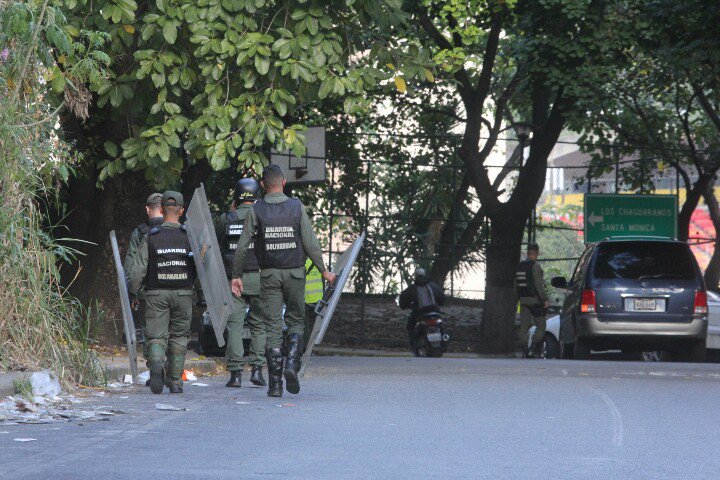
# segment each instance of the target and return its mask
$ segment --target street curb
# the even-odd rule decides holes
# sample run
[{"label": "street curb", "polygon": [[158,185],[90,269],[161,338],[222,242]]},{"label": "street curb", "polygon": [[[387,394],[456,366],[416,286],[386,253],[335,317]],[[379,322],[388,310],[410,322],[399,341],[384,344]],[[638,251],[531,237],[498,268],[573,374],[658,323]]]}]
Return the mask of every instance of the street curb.
[{"label": "street curb", "polygon": [[[188,359],[185,363],[185,370],[191,370],[195,373],[206,374],[211,374],[215,373],[218,365],[214,360],[210,359],[194,360]],[[109,382],[120,380],[121,381],[126,374],[130,374],[130,370],[129,363],[108,363],[103,358],[106,375]],[[146,370],[143,358],[138,360],[138,370],[140,374]]]},{"label": "street curb", "polygon": [[[378,357],[405,357],[409,358],[413,357],[412,353],[403,351],[376,350],[326,346],[316,346],[313,350],[313,354],[320,356],[325,356]],[[448,352],[443,355],[444,358],[485,358],[486,356],[473,353],[464,353]],[[487,356],[488,359],[494,356]]]}]

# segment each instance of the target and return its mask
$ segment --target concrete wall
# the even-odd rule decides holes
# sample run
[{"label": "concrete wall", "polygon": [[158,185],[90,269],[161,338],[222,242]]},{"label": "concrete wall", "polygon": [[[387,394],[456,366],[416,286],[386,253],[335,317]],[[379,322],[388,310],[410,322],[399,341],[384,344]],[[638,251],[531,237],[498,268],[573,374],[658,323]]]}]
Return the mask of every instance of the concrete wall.
[{"label": "concrete wall", "polygon": [[[365,295],[345,293],[342,297],[325,337],[324,343],[347,346],[371,348],[376,347],[406,349],[408,345],[406,329],[407,311],[403,311],[396,305],[394,296],[378,295]],[[450,299],[447,306],[442,308],[445,330],[450,336],[449,351],[461,352],[476,351],[479,340],[479,328],[483,302],[480,300]]]}]

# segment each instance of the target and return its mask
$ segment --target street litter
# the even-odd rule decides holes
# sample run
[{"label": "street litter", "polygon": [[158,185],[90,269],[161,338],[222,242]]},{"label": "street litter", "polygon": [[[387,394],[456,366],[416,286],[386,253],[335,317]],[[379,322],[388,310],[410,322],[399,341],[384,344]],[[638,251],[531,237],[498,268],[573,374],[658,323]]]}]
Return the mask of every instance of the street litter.
[{"label": "street litter", "polygon": [[61,386],[56,376],[51,371],[42,371],[33,373],[30,378],[30,383],[32,387],[32,392],[33,396],[40,396],[55,397],[61,393]]},{"label": "street litter", "polygon": [[37,439],[33,438],[15,438],[14,441],[19,442],[28,442],[37,441]]},{"label": "street litter", "polygon": [[197,383],[192,383],[193,386],[205,387],[209,386],[209,384],[196,382]]},{"label": "street litter", "polygon": [[185,411],[188,409],[184,408],[166,404],[158,403],[155,404],[156,409],[166,411]]},{"label": "street litter", "polygon": [[128,374],[125,374],[123,378],[123,383],[128,384],[132,384],[133,382],[132,375]]},{"label": "street litter", "polygon": [[43,402],[36,402],[20,397],[7,397],[0,402],[0,422],[1,426],[24,424],[44,424],[71,421],[96,421],[107,420],[108,416],[124,412],[110,409],[106,406],[90,408],[80,408],[75,404],[79,403],[72,397],[56,397],[49,399],[42,397]]},{"label": "street litter", "polygon": [[183,372],[182,379],[185,381],[195,381],[198,379],[197,378],[193,372],[194,371],[188,370],[184,370]]},{"label": "street litter", "polygon": [[150,373],[149,370],[147,371],[140,373],[137,378],[137,383],[143,384],[148,381],[150,377]]},{"label": "street litter", "polygon": [[252,402],[239,401],[235,403],[245,405],[245,404],[249,404]]}]

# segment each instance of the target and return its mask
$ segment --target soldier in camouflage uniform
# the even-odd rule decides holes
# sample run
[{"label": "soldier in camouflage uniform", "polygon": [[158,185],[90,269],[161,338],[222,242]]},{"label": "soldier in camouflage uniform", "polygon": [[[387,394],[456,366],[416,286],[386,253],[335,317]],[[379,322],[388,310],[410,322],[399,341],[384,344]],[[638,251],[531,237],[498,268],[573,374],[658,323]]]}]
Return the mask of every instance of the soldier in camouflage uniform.
[{"label": "soldier in camouflage uniform", "polygon": [[524,352],[527,348],[529,331],[533,323],[536,327],[532,340],[532,344],[525,356],[531,358],[539,358],[542,353],[542,346],[546,329],[546,311],[548,307],[548,297],[545,290],[543,269],[537,260],[539,255],[539,247],[537,243],[529,243],[527,249],[527,258],[519,264],[516,274],[516,285],[520,306],[520,339]]},{"label": "soldier in camouflage uniform", "polygon": [[[232,291],[238,297],[245,291],[242,278],[249,254],[248,247],[253,241],[261,273],[261,299],[267,327],[266,356],[268,367],[269,381],[268,396],[282,397],[284,375],[289,393],[299,393],[300,387],[298,378],[305,314],[305,261],[308,256],[318,269],[325,280],[331,283],[335,281],[335,275],[328,271],[324,263],[320,246],[304,207],[298,199],[288,197],[283,193],[286,182],[282,170],[276,165],[270,165],[264,169],[262,185],[266,192],[265,198],[254,203],[245,220],[244,230],[235,253],[233,268]],[[286,307],[284,319],[288,329],[288,334],[285,353],[282,347],[283,303]]]},{"label": "soldier in camouflage uniform", "polygon": [[163,194],[161,205],[164,218],[163,224],[152,228],[142,240],[130,274],[129,293],[137,295],[143,285],[145,286],[147,351],[151,391],[156,394],[162,393],[165,383],[169,386],[170,393],[183,393],[182,376],[191,321],[193,284],[196,276],[188,234],[178,220],[184,211],[183,196],[178,192],[168,191]]},{"label": "soldier in camouflage uniform", "polygon": [[[129,279],[131,269],[135,260],[141,242],[150,229],[163,223],[163,218],[161,210],[161,205],[162,193],[153,193],[148,198],[146,204],[147,221],[137,226],[132,232],[124,262],[124,268],[126,279]],[[131,305],[133,312],[134,323],[136,328],[140,333],[137,337],[144,343],[144,332],[145,324],[144,317],[145,301],[142,289],[137,297],[131,298]]]},{"label": "soldier in camouflage uniform", "polygon": [[[247,320],[251,335],[249,362],[252,367],[250,380],[252,384],[259,386],[267,386],[262,374],[262,369],[265,364],[265,354],[266,328],[262,315],[260,296],[260,278],[259,267],[251,244],[249,254],[242,275],[244,290],[241,296],[233,296],[235,311],[228,319],[227,326],[228,336],[226,350],[227,369],[230,373],[230,379],[225,386],[240,388],[243,363],[244,346],[243,342],[244,322]],[[243,178],[235,184],[233,203],[230,211],[222,215],[215,226],[229,282],[232,277],[233,260],[238,243],[243,231],[245,217],[260,194],[260,186],[256,180],[251,178]],[[249,310],[246,318],[246,310],[249,305]]]}]

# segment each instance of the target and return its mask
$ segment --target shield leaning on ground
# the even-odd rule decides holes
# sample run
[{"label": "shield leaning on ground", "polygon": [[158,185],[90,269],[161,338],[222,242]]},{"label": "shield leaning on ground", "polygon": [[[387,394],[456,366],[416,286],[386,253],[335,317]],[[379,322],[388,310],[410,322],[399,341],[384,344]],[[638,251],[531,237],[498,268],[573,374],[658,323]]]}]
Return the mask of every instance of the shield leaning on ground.
[{"label": "shield leaning on ground", "polygon": [[137,359],[137,343],[136,334],[127,287],[127,282],[125,272],[120,257],[115,231],[110,231],[110,238],[117,275],[119,291],[127,349],[130,363],[131,374],[134,382],[136,382],[138,374]]},{"label": "shield leaning on ground", "polygon": [[361,249],[365,238],[365,231],[353,243],[340,257],[334,266],[332,272],[337,274],[337,278],[334,284],[326,286],[323,295],[323,299],[319,301],[315,308],[316,318],[305,352],[302,358],[300,376],[304,376],[304,373],[312,353],[313,348],[321,343],[340,299],[343,289],[349,278],[354,264]]},{"label": "shield leaning on ground", "polygon": [[222,347],[225,343],[223,336],[228,317],[234,310],[232,299],[232,295],[228,281],[207,200],[204,185],[202,184],[195,191],[187,211],[185,224],[192,250],[198,276],[201,284],[216,337],[218,346]]}]

